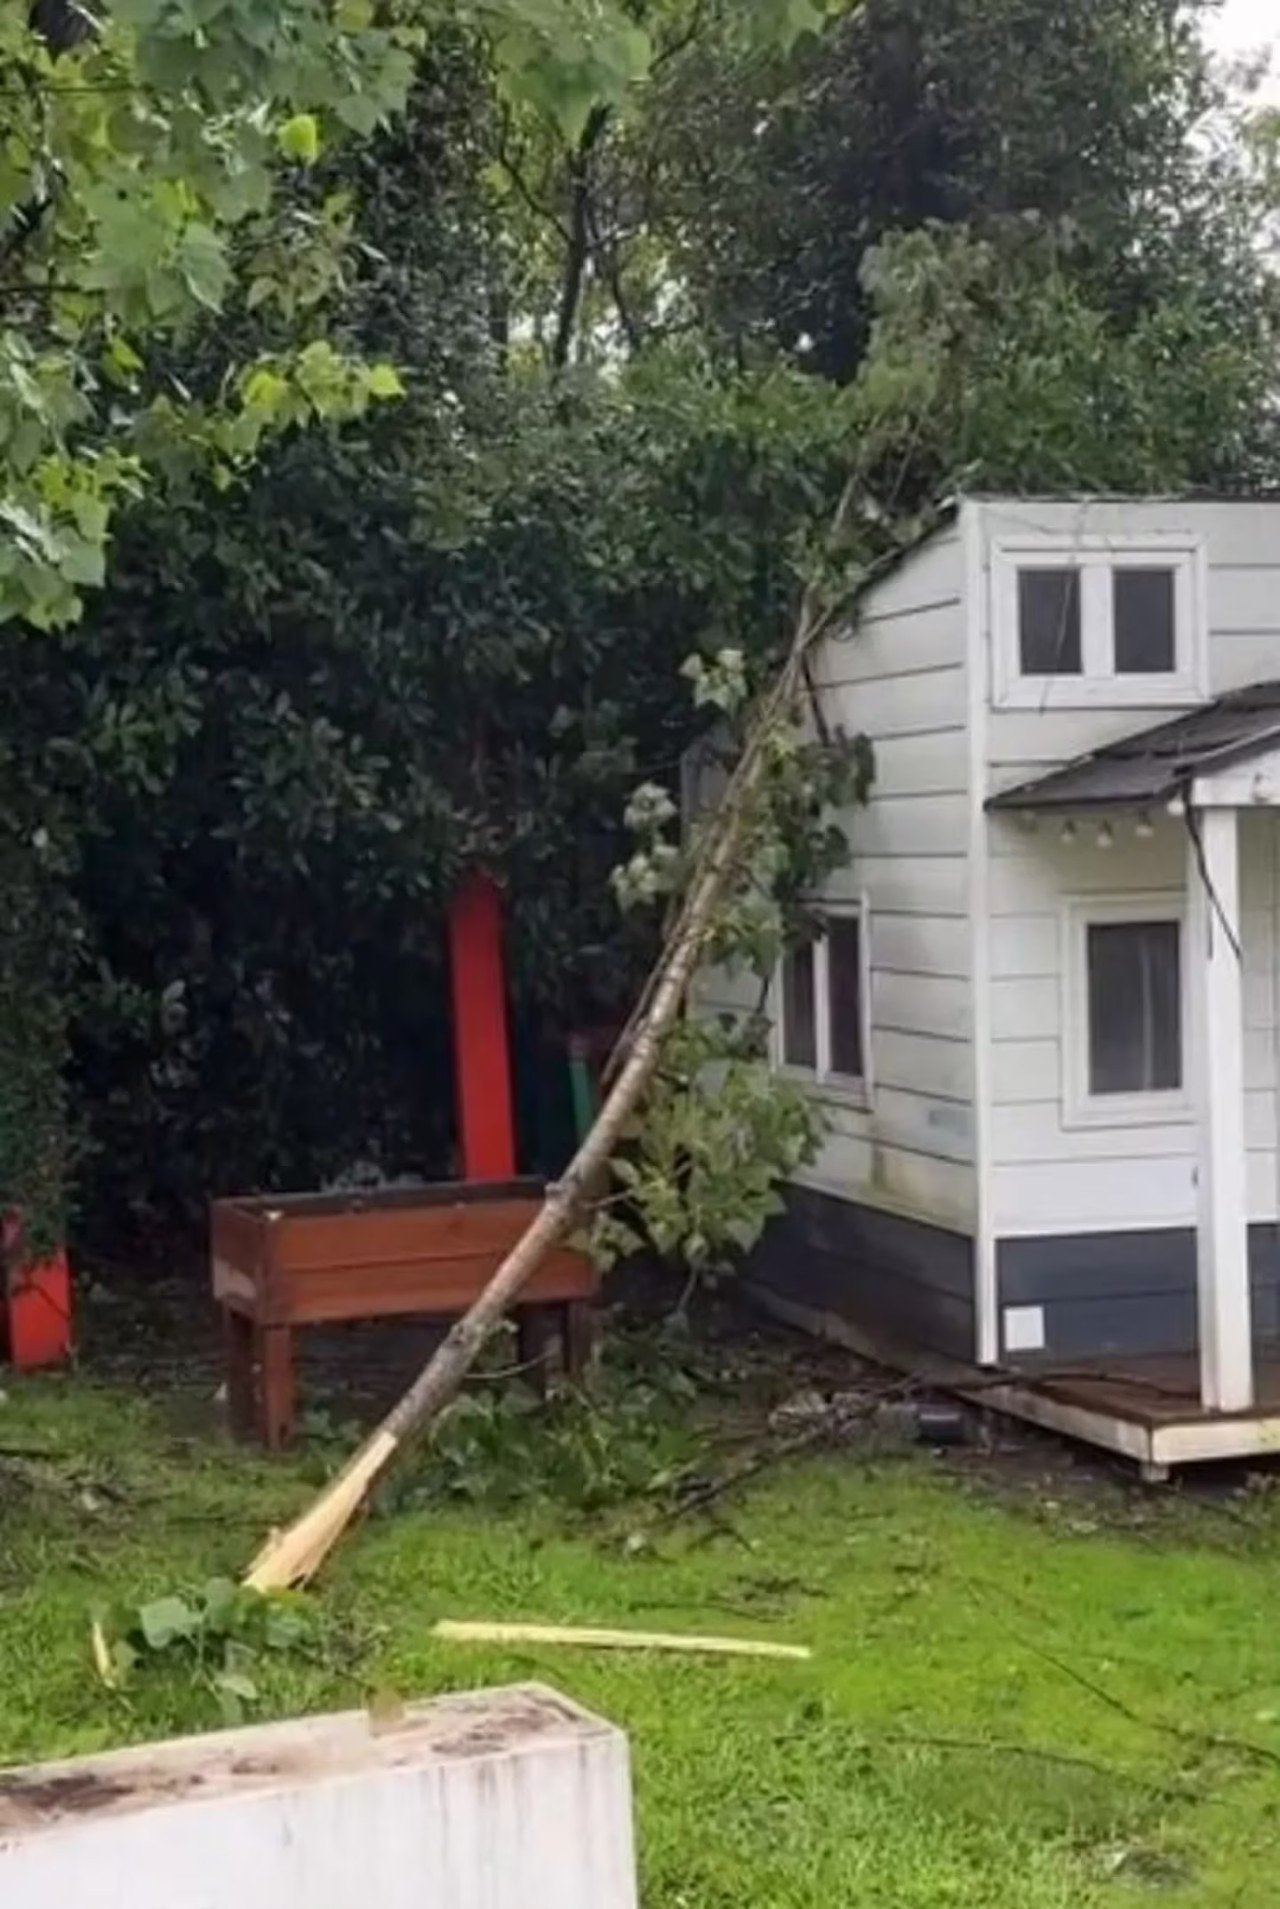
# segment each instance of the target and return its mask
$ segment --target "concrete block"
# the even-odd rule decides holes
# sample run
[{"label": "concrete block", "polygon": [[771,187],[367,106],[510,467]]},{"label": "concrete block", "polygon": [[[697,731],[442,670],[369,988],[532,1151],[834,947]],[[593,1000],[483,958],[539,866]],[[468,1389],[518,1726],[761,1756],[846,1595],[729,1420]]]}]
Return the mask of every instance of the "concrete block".
[{"label": "concrete block", "polygon": [[5,1909],[637,1909],[628,1751],[624,1735],[546,1687],[532,1685],[447,1697],[410,1708],[389,1728],[360,1712],[281,1723],[0,1773],[0,1904]]}]

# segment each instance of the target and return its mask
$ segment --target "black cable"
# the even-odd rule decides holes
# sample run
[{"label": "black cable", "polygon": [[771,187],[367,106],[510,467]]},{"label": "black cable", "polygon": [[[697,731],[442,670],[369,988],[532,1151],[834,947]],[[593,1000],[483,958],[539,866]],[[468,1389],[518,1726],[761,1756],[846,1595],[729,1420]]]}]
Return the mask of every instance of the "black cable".
[{"label": "black cable", "polygon": [[1208,868],[1198,816],[1189,799],[1184,798],[1183,812],[1187,830],[1194,847],[1199,874],[1211,901],[1211,905],[1238,963],[1243,969],[1243,950],[1235,927],[1228,918]]}]

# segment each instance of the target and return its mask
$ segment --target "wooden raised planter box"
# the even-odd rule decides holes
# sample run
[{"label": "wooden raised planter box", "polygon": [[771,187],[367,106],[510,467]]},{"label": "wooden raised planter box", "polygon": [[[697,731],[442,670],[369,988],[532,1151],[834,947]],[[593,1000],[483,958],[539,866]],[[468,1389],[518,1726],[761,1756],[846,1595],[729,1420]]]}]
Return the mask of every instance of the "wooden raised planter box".
[{"label": "wooden raised planter box", "polygon": [[[407,1315],[453,1317],[468,1309],[541,1206],[541,1183],[522,1181],[506,1184],[455,1183],[365,1192],[222,1199],[211,1204],[212,1289],[223,1314],[230,1423],[238,1437],[257,1433],[273,1449],[289,1439],[294,1422],[293,1331],[305,1325]],[[549,1349],[550,1327],[560,1325],[568,1369],[579,1370],[588,1356],[597,1274],[584,1254],[562,1247],[548,1255],[525,1289],[517,1314],[522,1358],[541,1372]]]}]

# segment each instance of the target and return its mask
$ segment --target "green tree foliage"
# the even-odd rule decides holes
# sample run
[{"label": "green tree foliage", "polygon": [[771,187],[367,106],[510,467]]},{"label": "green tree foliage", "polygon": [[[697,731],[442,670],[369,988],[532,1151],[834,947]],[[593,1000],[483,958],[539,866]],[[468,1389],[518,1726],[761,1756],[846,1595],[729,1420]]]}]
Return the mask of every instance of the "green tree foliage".
[{"label": "green tree foliage", "polygon": [[[344,351],[393,358],[406,388],[402,400],[338,431],[318,429],[264,448],[256,470],[218,493],[196,484],[135,510],[120,532],[111,583],[79,626],[24,639],[23,660],[31,790],[69,859],[84,926],[74,1029],[76,1105],[87,1118],[93,1206],[127,1200],[194,1212],[211,1187],[311,1182],[366,1157],[393,1171],[449,1172],[452,1095],[443,924],[448,898],[463,872],[483,862],[502,876],[509,894],[509,952],[527,1078],[563,1083],[565,1030],[621,1017],[652,938],[651,923],[620,924],[608,877],[623,847],[626,794],[643,775],[675,783],[681,750],[701,723],[679,669],[689,652],[749,634],[758,651],[779,636],[802,562],[804,533],[840,482],[848,441],[820,386],[785,369],[730,384],[705,374],[696,355],[633,366],[626,377],[558,392],[495,337],[493,289],[504,234],[480,181],[489,96],[474,53],[458,41],[437,48],[401,125],[308,186],[318,199],[344,189],[359,241],[334,326]],[[281,314],[239,307],[230,320],[246,352],[275,336]]]},{"label": "green tree foliage", "polygon": [[173,360],[199,315],[219,309],[272,223],[277,154],[299,160],[322,121],[377,124],[402,102],[410,73],[408,43],[357,5],[338,18],[319,0],[284,0],[278,7],[115,0],[102,17],[65,0],[1,0],[0,26],[0,623],[5,623],[6,714],[0,741],[0,853],[6,907],[0,946],[0,1205],[21,1207],[32,1238],[49,1233],[59,1222],[65,1153],[60,1076],[65,1019],[61,997],[71,958],[53,798],[43,773],[43,736],[28,720],[47,688],[23,639],[77,618],[84,590],[102,584],[112,514],[141,490],[177,444],[238,459],[268,424],[359,410],[386,385],[386,372],[343,363],[322,340],[304,341],[274,369],[225,359],[207,399],[193,399]]},{"label": "green tree foliage", "polygon": [[[778,1183],[817,1158],[825,1115],[801,1086],[777,1078],[770,1066],[767,989],[786,945],[817,932],[809,902],[847,858],[849,842],[838,820],[867,797],[875,767],[866,739],[808,735],[792,713],[769,724],[760,778],[742,813],[740,851],[707,944],[707,959],[727,975],[754,975],[759,997],[753,1011],[689,1017],[670,1030],[628,1141],[610,1163],[615,1189],[594,1212],[590,1235],[593,1254],[604,1266],[644,1248],[687,1268],[689,1284],[719,1276],[754,1246],[768,1220],[784,1210]],[[637,849],[614,877],[623,906],[643,906],[666,894],[677,908],[700,864],[700,845],[718,821],[713,803],[686,823],[683,842],[671,839],[677,812],[659,787],[643,785],[626,811]],[[719,712],[718,732],[697,750],[697,782],[712,785],[752,742],[761,707],[749,698],[749,668],[742,652],[727,648],[710,661],[695,655],[687,668],[699,705]],[[838,605],[848,593],[849,572],[837,561],[830,576],[831,602]]]},{"label": "green tree foliage", "polygon": [[[67,0],[0,0],[0,614],[12,641],[0,652],[7,713],[0,735],[0,833],[10,911],[0,962],[6,1029],[0,1137],[0,1197],[53,1225],[50,1165],[61,1153],[57,1080],[63,1019],[53,1006],[69,962],[97,962],[96,937],[81,925],[78,942],[52,934],[67,894],[47,868],[45,843],[78,868],[85,849],[109,836],[133,800],[162,800],[176,750],[200,725],[196,708],[203,664],[162,619],[153,633],[173,640],[139,688],[129,681],[136,657],[102,659],[111,617],[81,645],[56,634],[82,615],[84,591],[103,584],[109,538],[121,506],[146,504],[128,535],[176,538],[211,507],[187,482],[204,469],[228,492],[264,443],[296,424],[361,416],[371,402],[402,395],[394,367],[345,356],[325,335],[322,309],[344,285],[352,230],[343,189],[315,190],[328,152],[389,122],[404,104],[416,59],[460,10],[427,3],[392,22],[368,1],[120,0],[92,13]],[[474,0],[460,14],[485,36],[504,98],[558,122],[571,119],[582,90],[608,103],[643,72],[649,49],[620,12],[599,0]],[[185,1016],[181,987],[141,1002],[98,963],[107,1030],[122,1018],[171,1032]],[[104,1100],[132,1104],[139,1079],[115,1076]],[[130,902],[147,880],[131,866]],[[232,549],[238,497],[227,506]]]},{"label": "green tree foliage", "polygon": [[[282,301],[293,316],[335,285],[344,224],[331,207],[308,207],[278,188],[291,169],[307,169],[336,137],[370,134],[402,108],[424,38],[454,11],[427,4],[401,26],[367,0],[282,0],[112,0],[99,17],[68,0],[4,0],[0,7],[0,285],[6,305],[0,347],[0,617],[46,626],[78,615],[82,589],[102,583],[111,515],[181,449],[235,462],[253,454],[264,432],[322,416],[350,415],[400,390],[391,369],[342,362],[320,337],[293,334],[287,350],[255,361],[227,353],[193,398],[176,364],[202,314],[221,312],[238,289],[254,304]],[[473,0],[461,13],[489,35],[498,76],[510,98],[571,128],[596,99],[605,110],[648,66],[649,41],[621,10],[589,0]]]},{"label": "green tree foliage", "polygon": [[934,495],[957,481],[1012,491],[1165,493],[1196,488],[1224,491],[1273,488],[1280,472],[1275,414],[1268,398],[1276,363],[1273,295],[1263,284],[1251,320],[1233,328],[1206,287],[1193,282],[1120,323],[1075,272],[1071,250],[1053,233],[1025,232],[1017,245],[977,238],[970,229],[930,227],[888,240],[865,262],[864,277],[873,315],[871,341],[859,380],[871,405],[913,388],[920,393],[919,426],[880,463],[875,481],[901,499]]},{"label": "green tree foliage", "polygon": [[1140,315],[1192,283],[1215,298],[1220,324],[1251,305],[1257,282],[1236,153],[1196,137],[1224,104],[1201,47],[1200,30],[1211,0],[1097,0],[1086,8],[1056,0],[870,0],[824,36],[754,63],[726,60],[714,43],[671,67],[665,79],[661,150],[649,149],[651,216],[677,261],[703,319],[739,348],[781,346],[827,377],[852,377],[866,349],[870,316],[864,261],[887,235],[935,224],[970,226],[983,238],[1030,223],[1059,232],[1075,279],[1099,306],[1119,318]]},{"label": "green tree foliage", "polygon": [[620,926],[608,876],[625,844],[621,811],[637,778],[676,782],[680,753],[702,724],[679,669],[689,651],[738,627],[774,637],[792,592],[798,536],[836,459],[826,415],[797,404],[790,376],[743,390],[681,383],[661,394],[626,385],[564,412],[532,387],[497,436],[449,438],[413,386],[397,418],[329,444],[311,435],[269,456],[255,481],[208,510],[139,517],[121,541],[112,589],[83,629],[50,637],[38,677],[57,689],[47,735],[88,931],[76,1023],[78,1100],[90,1115],[105,1189],[195,1206],[210,1185],[307,1182],[369,1156],[388,1169],[448,1173],[452,1099],[443,921],[452,888],[478,862],[495,869],[507,886],[509,963],[520,1026],[541,1031],[536,1065],[561,1077],[566,1029],[620,1018],[651,943],[652,925]]},{"label": "green tree foliage", "polygon": [[[1266,115],[1255,117],[1247,147],[1199,42],[1206,0],[1107,0],[1085,9],[1043,0],[868,0],[785,48],[744,45],[717,6],[669,4],[656,11],[650,80],[624,111],[600,112],[572,148],[539,116],[502,117],[495,177],[526,268],[517,293],[548,363],[602,366],[691,335],[726,370],[784,355],[817,375],[849,382],[865,363],[876,313],[887,299],[901,312],[906,251],[888,278],[882,247],[906,234],[964,231],[971,247],[950,246],[951,288],[937,256],[927,272],[932,314],[916,303],[931,350],[942,305],[993,363],[1011,356],[1034,379],[1049,373],[1051,419],[1019,418],[999,394],[984,431],[931,432],[932,460],[913,460],[918,496],[939,480],[1081,485],[1106,466],[1114,484],[1141,483],[1154,465],[1173,483],[1253,482],[1270,454],[1268,389],[1275,337],[1275,286],[1259,268],[1258,223],[1269,149]],[[1085,404],[1097,409],[1107,388],[1123,391],[1115,437],[1141,414],[1133,455],[1102,456],[1088,443],[1075,479],[1062,417],[1082,376]],[[1061,353],[1053,351],[1055,314],[1065,320]],[[1015,445],[1004,444],[1001,420],[1013,423]]]},{"label": "green tree foliage", "polygon": [[184,336],[199,313],[220,310],[240,268],[252,282],[254,253],[272,227],[278,157],[304,164],[327,123],[369,130],[402,104],[412,67],[408,41],[355,4],[340,25],[321,0],[290,0],[266,10],[247,4],[176,4],[176,0],[114,0],[101,20],[73,5],[37,6],[8,0],[0,9],[0,264],[6,305],[0,345],[0,617],[46,626],[77,615],[82,588],[102,583],[110,515],[122,497],[137,494],[168,436],[179,431],[238,452],[269,395],[268,416],[357,409],[377,386],[317,348],[279,367],[264,386],[265,368],[227,362],[216,403],[196,408],[151,372],[154,346]]},{"label": "green tree foliage", "polygon": [[511,291],[547,365],[558,374],[572,361],[597,361],[620,345],[636,350],[645,336],[644,299],[633,307],[629,280],[638,267],[647,280],[646,296],[664,288],[669,259],[650,226],[649,187],[654,166],[665,165],[669,137],[667,74],[708,51],[732,63],[749,63],[807,42],[862,0],[756,0],[747,8],[733,0],[629,0],[630,33],[645,47],[646,60],[628,89],[596,90],[570,119],[549,109],[547,99],[505,97],[490,180],[502,197],[505,223],[516,239],[521,267]]},{"label": "green tree foliage", "polygon": [[15,1208],[21,1215],[21,1248],[35,1255],[61,1239],[71,1165],[65,1119],[66,1019],[59,990],[71,980],[67,964],[58,960],[68,925],[68,899],[41,851],[48,849],[43,837],[34,854],[9,817],[0,829],[0,888],[6,917],[0,945],[0,1185],[5,1191],[0,1216],[7,1219]]}]

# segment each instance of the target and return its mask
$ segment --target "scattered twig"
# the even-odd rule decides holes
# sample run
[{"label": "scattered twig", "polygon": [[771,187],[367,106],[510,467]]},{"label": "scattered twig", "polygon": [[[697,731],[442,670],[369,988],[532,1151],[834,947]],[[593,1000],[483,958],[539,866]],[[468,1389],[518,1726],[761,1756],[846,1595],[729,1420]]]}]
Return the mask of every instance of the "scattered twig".
[{"label": "scattered twig", "polygon": [[541,201],[528,183],[519,165],[510,152],[505,133],[499,143],[498,162],[530,210],[538,217],[552,226],[566,246],[570,244],[572,236],[568,227],[555,209]]},{"label": "scattered twig", "polygon": [[771,1467],[812,1448],[831,1435],[829,1426],[815,1427],[756,1451],[749,1460],[716,1478],[698,1480],[680,1495],[676,1503],[668,1507],[654,1522],[658,1528],[669,1526],[684,1517],[709,1513],[731,1492],[755,1480]]},{"label": "scattered twig", "polygon": [[1246,1738],[1193,1728],[1140,1710],[1039,1645],[1022,1639],[1023,1648],[1049,1665],[1107,1707],[1139,1727],[1168,1736],[1194,1747],[1229,1751],[1247,1756],[1270,1767],[1280,1768],[1280,1752]]},{"label": "scattered twig", "polygon": [[[1197,1511],[1208,1511],[1233,1523],[1254,1537],[1265,1534],[1266,1527],[1255,1517],[1231,1500],[1207,1496],[1199,1496],[1194,1500]],[[1143,1487],[1145,1491],[1173,1501],[1179,1508],[1185,1508],[1189,1501],[1176,1483],[1170,1481],[1160,1485]]]},{"label": "scattered twig", "polygon": [[1123,1782],[1149,1791],[1168,1800],[1184,1802],[1195,1799],[1192,1791],[1185,1787],[1166,1784],[1126,1769],[1103,1764],[1082,1755],[1013,1741],[894,1731],[866,1740],[867,1749],[880,1746],[929,1749],[943,1752],[988,1754],[1032,1760],[1056,1766],[1081,1770],[1111,1781]]},{"label": "scattered twig", "polygon": [[469,1383],[474,1385],[504,1383],[521,1378],[546,1366],[546,1360],[540,1356],[522,1362],[491,1369],[473,1370],[469,1376]]},{"label": "scattered twig", "polygon": [[748,1460],[714,1479],[701,1480],[655,1521],[658,1527],[668,1526],[683,1517],[704,1513],[733,1491],[755,1480],[773,1466],[825,1443],[841,1444],[855,1426],[865,1424],[883,1405],[908,1396],[915,1382],[905,1377],[884,1384],[854,1411],[822,1416],[812,1425],[757,1450]]}]

